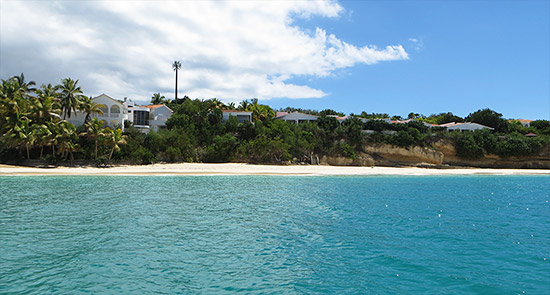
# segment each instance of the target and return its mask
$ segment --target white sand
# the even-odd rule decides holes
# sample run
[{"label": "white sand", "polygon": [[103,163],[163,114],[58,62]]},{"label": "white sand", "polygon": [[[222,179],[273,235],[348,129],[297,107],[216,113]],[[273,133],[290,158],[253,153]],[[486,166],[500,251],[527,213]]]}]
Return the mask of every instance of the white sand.
[{"label": "white sand", "polygon": [[108,168],[80,167],[36,168],[5,165],[0,165],[0,176],[31,175],[471,175],[475,174],[498,175],[550,175],[550,170],[536,169],[481,169],[475,168],[453,169],[400,168],[390,167],[354,167],[313,165],[293,166],[263,165],[255,165],[234,163],[214,164],[192,163],[185,163],[181,164],[161,164],[134,166],[117,166]]}]

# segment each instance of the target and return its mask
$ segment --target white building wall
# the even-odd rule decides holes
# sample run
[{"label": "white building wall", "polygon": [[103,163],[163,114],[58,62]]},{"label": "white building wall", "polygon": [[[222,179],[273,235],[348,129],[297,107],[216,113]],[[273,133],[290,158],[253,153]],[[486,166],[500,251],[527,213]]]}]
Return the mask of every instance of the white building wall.
[{"label": "white building wall", "polygon": [[[90,117],[98,119],[104,121],[107,126],[115,128],[116,127],[123,128],[123,122],[128,119],[127,110],[124,104],[108,96],[108,95],[103,94],[91,99],[98,104],[103,105],[104,114],[91,114]],[[82,112],[78,111],[76,115],[72,114],[71,118],[67,118],[67,122],[68,121],[76,126],[79,126],[83,124],[86,116],[86,114]]]}]

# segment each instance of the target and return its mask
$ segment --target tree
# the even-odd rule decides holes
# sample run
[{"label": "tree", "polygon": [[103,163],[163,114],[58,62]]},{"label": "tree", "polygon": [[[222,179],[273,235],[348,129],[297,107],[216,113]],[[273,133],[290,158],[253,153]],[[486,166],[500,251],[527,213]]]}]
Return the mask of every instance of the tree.
[{"label": "tree", "polygon": [[470,114],[466,117],[466,121],[478,123],[487,126],[494,128],[498,132],[508,132],[508,121],[502,118],[502,114],[496,112],[490,109],[486,108],[487,109],[482,109]]},{"label": "tree", "polygon": [[87,114],[86,115],[84,122],[85,123],[89,122],[92,114],[102,114],[104,113],[101,108],[104,106],[93,101],[91,97],[83,96],[82,95],[78,109],[83,112]]},{"label": "tree", "polygon": [[103,122],[97,119],[98,118],[93,118],[93,119],[85,124],[87,131],[82,135],[85,135],[89,137],[94,140],[95,144],[94,151],[94,159],[97,160],[98,148],[98,142],[99,138],[105,136],[105,130],[103,127]]},{"label": "tree", "polygon": [[172,65],[172,67],[175,72],[175,98],[176,102],[178,100],[177,93],[178,85],[177,87],[178,81],[178,72],[181,68],[181,62],[179,61],[174,61]]},{"label": "tree", "polygon": [[30,159],[30,149],[34,144],[36,140],[36,133],[33,127],[30,123],[30,120],[26,119],[22,119],[14,126],[9,135],[12,140],[12,146],[17,147],[24,147],[26,150],[27,159]]},{"label": "tree", "polygon": [[25,78],[23,73],[21,73],[20,76],[15,76],[11,79],[15,80],[16,84],[18,87],[16,90],[17,94],[21,95],[22,98],[29,98],[27,97],[37,89],[33,87],[31,87],[36,85],[37,84],[33,81],[25,82]]},{"label": "tree", "polygon": [[250,102],[248,100],[244,100],[242,101],[241,101],[239,105],[238,110],[243,111],[247,111],[250,105]]},{"label": "tree", "polygon": [[80,102],[83,96],[82,93],[83,93],[80,86],[77,86],[79,80],[73,80],[70,78],[62,79],[61,92],[61,105],[64,113],[63,120],[71,117],[71,110],[76,114],[77,109],[80,105]]},{"label": "tree", "polygon": [[211,108],[221,109],[225,109],[225,104],[216,98],[211,98],[210,101]]},{"label": "tree", "polygon": [[165,96],[164,96],[159,93],[154,93],[152,96],[151,100],[151,104],[155,105],[162,104],[166,103],[165,98]]},{"label": "tree", "polygon": [[408,119],[414,119],[420,117],[421,115],[417,113],[412,112],[408,114]]},{"label": "tree", "polygon": [[33,113],[36,118],[36,123],[40,124],[54,119],[60,119],[60,115],[62,111],[59,97],[60,95],[58,92],[59,87],[51,84],[46,85],[42,84],[40,89],[36,90],[37,97],[32,100]]},{"label": "tree", "polygon": [[57,140],[58,152],[61,157],[65,159],[70,155],[72,162],[74,159],[73,152],[77,150],[78,146],[76,142],[77,136],[76,129],[74,125],[66,121],[60,121],[57,125]]},{"label": "tree", "polygon": [[334,117],[329,117],[324,114],[322,114],[318,117],[317,122],[318,126],[324,130],[328,132],[332,132],[338,128],[339,124],[338,120]]},{"label": "tree", "polygon": [[122,134],[122,130],[119,128],[115,130],[106,127],[105,131],[107,140],[107,144],[112,147],[110,152],[109,155],[108,160],[110,161],[115,150],[119,151],[120,150],[120,146],[118,145],[125,144],[126,144],[126,140],[127,136]]}]

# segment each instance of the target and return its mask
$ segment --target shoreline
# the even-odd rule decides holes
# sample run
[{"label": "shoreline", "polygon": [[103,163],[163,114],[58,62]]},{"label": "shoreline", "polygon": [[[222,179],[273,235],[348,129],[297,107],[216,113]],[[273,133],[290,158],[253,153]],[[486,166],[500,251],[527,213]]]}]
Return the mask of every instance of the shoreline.
[{"label": "shoreline", "polygon": [[292,165],[288,166],[270,165],[259,165],[239,163],[177,163],[173,164],[131,165],[122,165],[105,168],[89,167],[66,167],[44,168],[8,165],[0,164],[0,176],[62,175],[135,175],[151,176],[156,175],[273,175],[300,176],[340,176],[399,175],[403,176],[412,175],[550,175],[550,169],[505,169],[483,168],[460,168],[444,169],[409,167],[369,167],[314,165]]}]

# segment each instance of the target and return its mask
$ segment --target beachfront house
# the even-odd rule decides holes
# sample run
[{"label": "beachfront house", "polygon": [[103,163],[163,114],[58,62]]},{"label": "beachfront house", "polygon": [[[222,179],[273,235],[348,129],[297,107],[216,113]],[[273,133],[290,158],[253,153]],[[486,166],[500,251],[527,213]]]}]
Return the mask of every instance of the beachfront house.
[{"label": "beachfront house", "polygon": [[222,110],[222,122],[226,123],[224,122],[228,121],[230,116],[236,117],[238,119],[239,123],[242,123],[246,121],[252,122],[252,112],[233,110]]},{"label": "beachfront house", "polygon": [[151,105],[143,106],[150,110],[149,115],[149,125],[152,130],[157,131],[166,127],[166,121],[172,116],[173,112],[170,108],[163,104],[158,105]]},{"label": "beachfront house", "polygon": [[128,121],[132,123],[134,127],[145,133],[149,132],[151,130],[157,131],[166,127],[166,122],[170,117],[172,115],[173,111],[165,105],[162,104],[158,105],[154,105],[138,106],[131,100],[126,103],[128,111]]},{"label": "beachfront house", "polygon": [[465,131],[472,131],[484,129],[493,130],[495,129],[484,125],[483,125],[476,123],[469,122],[459,123],[451,122],[453,123],[450,123],[439,125],[439,127],[444,127],[449,131],[453,131],[457,130],[462,132]]},{"label": "beachfront house", "polygon": [[307,122],[316,121],[318,117],[314,115],[306,114],[295,112],[290,113],[286,112],[277,112],[275,119],[280,120],[292,122],[295,122],[296,124],[301,123]]},{"label": "beachfront house", "polygon": [[[112,128],[123,128],[123,122],[128,119],[127,112],[127,108],[123,102],[115,99],[105,94],[104,93],[91,99],[96,103],[99,104],[103,114],[90,114],[91,118],[96,118],[104,122],[108,126]],[[71,118],[68,118],[68,122],[72,123],[73,125],[78,126],[84,124],[86,114],[80,111],[77,111],[76,115],[71,116]]]}]

